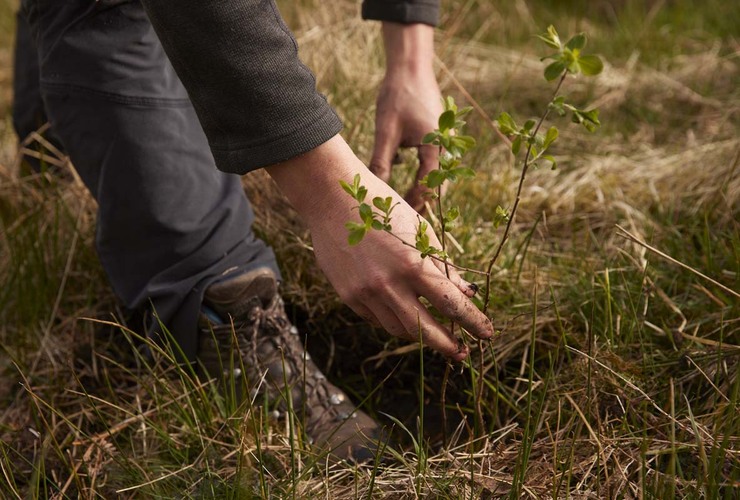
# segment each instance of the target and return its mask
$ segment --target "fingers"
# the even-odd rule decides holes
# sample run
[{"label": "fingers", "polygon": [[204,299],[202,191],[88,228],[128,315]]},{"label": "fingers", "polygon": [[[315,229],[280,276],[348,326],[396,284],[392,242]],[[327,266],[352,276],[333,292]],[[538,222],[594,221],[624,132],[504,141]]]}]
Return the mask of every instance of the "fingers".
[{"label": "fingers", "polygon": [[426,278],[424,285],[425,290],[419,294],[424,296],[441,314],[463,327],[472,335],[481,339],[490,338],[493,334],[493,327],[489,319],[473,304],[462,290],[460,284],[456,284],[443,276]]},{"label": "fingers", "polygon": [[463,344],[446,328],[437,322],[418,299],[408,299],[413,296],[413,292],[409,291],[407,297],[397,296],[392,300],[395,304],[392,309],[383,303],[374,304],[374,311],[383,328],[391,335],[414,342],[419,342],[420,332],[422,344],[431,348],[455,361],[461,361],[466,357],[469,351],[467,347]]},{"label": "fingers", "polygon": [[375,327],[382,327],[381,322],[377,319],[376,315],[372,313],[372,311],[363,305],[359,303],[352,304],[348,304],[353,311],[359,316],[370,324]]},{"label": "fingers", "polygon": [[377,128],[373,153],[369,168],[377,177],[386,182],[390,181],[393,161],[396,156],[400,141],[400,138],[396,132],[387,128]]},{"label": "fingers", "polygon": [[440,312],[478,338],[489,338],[493,333],[493,328],[490,322],[469,300],[466,294],[471,294],[471,287],[456,273],[452,273],[449,280],[433,266],[424,273],[416,276],[418,280],[407,282],[405,286],[372,291],[368,289],[347,302],[360,316],[381,327],[394,336],[418,343],[420,333],[423,344],[437,351],[455,361],[462,361],[470,351],[447,327],[439,323],[419,300],[418,296],[425,296]]},{"label": "fingers", "polygon": [[436,145],[422,145],[417,148],[420,165],[417,175],[416,180],[417,183],[423,179],[429,172],[438,168],[439,164],[439,149]]},{"label": "fingers", "polygon": [[439,323],[429,312],[422,303],[417,300],[416,307],[402,315],[400,319],[407,331],[416,336],[414,340],[418,341],[419,332],[421,331],[423,344],[430,347],[455,361],[460,361],[467,357],[469,350],[461,341],[456,338],[450,330]]}]

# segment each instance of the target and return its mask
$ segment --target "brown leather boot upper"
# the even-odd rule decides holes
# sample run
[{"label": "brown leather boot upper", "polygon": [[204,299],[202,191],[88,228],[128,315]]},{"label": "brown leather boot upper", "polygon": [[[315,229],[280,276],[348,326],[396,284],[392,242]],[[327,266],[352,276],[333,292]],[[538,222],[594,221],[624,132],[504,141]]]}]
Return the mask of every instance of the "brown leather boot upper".
[{"label": "brown leather boot upper", "polygon": [[345,393],[329,382],[304,349],[298,331],[287,318],[274,274],[270,269],[261,268],[212,285],[206,290],[204,303],[219,315],[223,323],[214,321],[204,314],[200,316],[198,361],[210,376],[222,376],[231,383],[241,397],[267,396],[268,401],[277,402],[278,413],[284,414],[291,408],[298,420],[304,417],[303,428],[309,442],[330,453],[332,458],[358,462],[368,461],[374,457],[379,431],[378,423],[354,406]]}]

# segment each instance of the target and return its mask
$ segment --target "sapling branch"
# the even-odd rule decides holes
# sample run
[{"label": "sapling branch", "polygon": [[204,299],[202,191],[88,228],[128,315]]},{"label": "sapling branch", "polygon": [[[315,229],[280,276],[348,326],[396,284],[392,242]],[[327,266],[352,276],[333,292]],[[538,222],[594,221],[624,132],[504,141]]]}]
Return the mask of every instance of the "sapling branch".
[{"label": "sapling branch", "polygon": [[[485,272],[478,269],[471,268],[459,265],[454,263],[448,259],[431,254],[424,256],[453,268],[461,271],[479,275],[484,276]],[[396,234],[391,231],[387,231],[389,235],[393,237],[403,244],[409,247],[417,249],[415,245],[405,240]]]}]

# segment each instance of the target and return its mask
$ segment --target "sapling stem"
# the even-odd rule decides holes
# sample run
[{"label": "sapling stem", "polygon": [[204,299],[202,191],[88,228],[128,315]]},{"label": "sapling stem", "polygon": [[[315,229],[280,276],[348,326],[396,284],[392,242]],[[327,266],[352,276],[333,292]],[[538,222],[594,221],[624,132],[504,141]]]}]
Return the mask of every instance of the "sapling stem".
[{"label": "sapling stem", "polygon": [[[490,301],[490,286],[493,266],[499,257],[503,248],[509,237],[510,231],[514,221],[521,198],[524,182],[530,165],[531,147],[528,145],[517,189],[516,196],[512,209],[505,226],[504,232],[493,256],[489,262],[485,273],[486,279],[486,285],[482,311],[486,315]],[[548,105],[545,111],[540,118],[535,127],[530,137],[535,138],[543,123],[550,113],[551,107]],[[556,99],[568,72],[564,71],[559,80],[550,102],[551,103]]]}]

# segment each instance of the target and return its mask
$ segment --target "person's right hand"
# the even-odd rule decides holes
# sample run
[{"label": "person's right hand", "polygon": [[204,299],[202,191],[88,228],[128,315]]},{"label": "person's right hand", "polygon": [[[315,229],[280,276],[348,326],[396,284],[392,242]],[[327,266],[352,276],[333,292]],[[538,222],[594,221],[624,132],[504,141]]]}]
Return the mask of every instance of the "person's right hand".
[{"label": "person's right hand", "polygon": [[[355,201],[341,189],[339,179],[351,182],[355,174],[360,173],[363,185],[368,189],[367,201],[376,196],[391,197],[397,205],[392,214],[393,233],[413,244],[420,217],[403,199],[384,182],[371,173],[356,157],[340,137],[336,137],[306,154],[266,169],[309,226],[318,263],[344,302],[363,317],[385,329],[393,335],[418,342],[420,333],[424,344],[455,360],[466,358],[467,350],[450,331],[433,317],[419,300],[422,296],[443,315],[464,328],[473,336],[484,339],[492,336],[494,327],[469,299],[475,291],[454,271],[447,278],[442,264],[429,258],[422,259],[417,249],[404,245],[391,235],[381,231],[370,231],[359,245],[349,247],[345,225],[348,220],[359,221]],[[440,248],[439,240],[429,231],[430,244]]]}]

